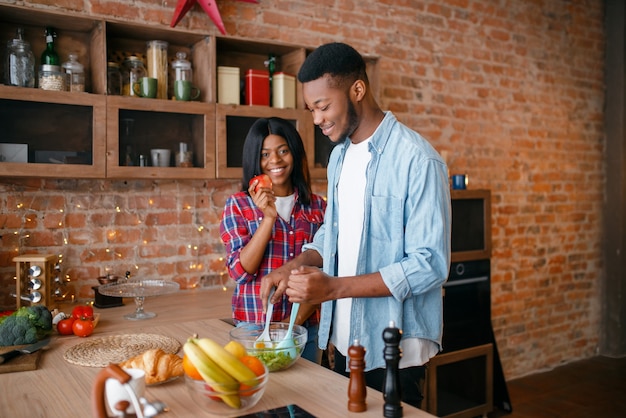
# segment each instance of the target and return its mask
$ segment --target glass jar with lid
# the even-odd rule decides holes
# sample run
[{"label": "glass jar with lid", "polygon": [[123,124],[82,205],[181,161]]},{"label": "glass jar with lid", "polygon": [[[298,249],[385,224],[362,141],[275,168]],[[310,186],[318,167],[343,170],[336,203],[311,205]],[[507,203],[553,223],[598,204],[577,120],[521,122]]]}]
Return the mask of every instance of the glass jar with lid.
[{"label": "glass jar with lid", "polygon": [[192,81],[192,67],[190,62],[186,58],[187,54],[181,51],[176,53],[176,60],[173,61],[172,66],[175,74],[174,81]]},{"label": "glass jar with lid", "polygon": [[147,42],[147,70],[148,76],[157,79],[157,98],[162,99],[168,99],[168,55],[167,57],[168,42],[159,40],[155,40]]},{"label": "glass jar with lid", "polygon": [[23,35],[24,33],[23,28],[17,28],[16,33],[16,38],[8,41],[7,46],[4,72],[5,76],[5,84],[8,85],[23,87],[35,87],[35,61],[33,53],[28,42],[24,40]]},{"label": "glass jar with lid", "polygon": [[85,78],[84,67],[78,60],[78,53],[70,53],[68,56],[68,61],[64,62],[62,66],[67,76],[68,88],[67,90],[71,92],[85,92]]},{"label": "glass jar with lid", "polygon": [[107,62],[107,95],[121,95],[122,82],[120,68],[119,64],[115,62]]},{"label": "glass jar with lid", "polygon": [[38,82],[39,89],[54,91],[67,91],[67,76],[62,70],[61,66],[45,64],[40,67]]},{"label": "glass jar with lid", "polygon": [[122,77],[122,94],[125,96],[137,96],[137,90],[141,78],[146,76],[146,71],[142,60],[136,56],[132,55],[125,59]]}]

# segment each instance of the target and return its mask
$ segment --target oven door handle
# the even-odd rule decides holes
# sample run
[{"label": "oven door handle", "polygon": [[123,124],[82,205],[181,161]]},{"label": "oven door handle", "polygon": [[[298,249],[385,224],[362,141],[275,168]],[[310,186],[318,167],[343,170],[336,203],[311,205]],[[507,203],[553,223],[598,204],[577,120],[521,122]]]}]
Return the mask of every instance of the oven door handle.
[{"label": "oven door handle", "polygon": [[448,281],[444,283],[443,287],[449,287],[462,285],[487,281],[489,280],[489,276],[481,276],[479,277],[471,278],[458,280]]}]

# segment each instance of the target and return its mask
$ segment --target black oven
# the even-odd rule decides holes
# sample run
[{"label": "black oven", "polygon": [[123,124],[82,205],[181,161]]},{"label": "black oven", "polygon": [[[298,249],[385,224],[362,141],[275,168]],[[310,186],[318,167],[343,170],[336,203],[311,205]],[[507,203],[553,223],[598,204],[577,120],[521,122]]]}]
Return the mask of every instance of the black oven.
[{"label": "black oven", "polygon": [[[492,344],[491,367],[486,367],[486,356],[477,356],[437,366],[437,391],[440,396],[438,412],[453,415],[459,411],[491,401],[493,405],[507,412],[512,410],[491,322],[491,268],[490,264],[491,250],[491,195],[489,190],[451,190],[452,203],[451,264],[448,279],[443,288],[443,320],[442,355],[453,358],[459,353],[471,351],[476,348]],[[479,393],[487,380],[492,384],[493,396],[491,400],[486,399],[484,392]]]},{"label": "black oven", "polygon": [[444,285],[444,308],[443,353],[484,344],[491,342],[490,334],[491,324],[490,277],[490,259],[452,263],[448,280]]}]

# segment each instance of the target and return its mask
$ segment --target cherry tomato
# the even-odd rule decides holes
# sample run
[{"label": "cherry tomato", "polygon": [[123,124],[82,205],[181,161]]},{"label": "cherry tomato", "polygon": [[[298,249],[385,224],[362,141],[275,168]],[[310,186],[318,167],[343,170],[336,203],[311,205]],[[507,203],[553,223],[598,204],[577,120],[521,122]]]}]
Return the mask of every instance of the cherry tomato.
[{"label": "cherry tomato", "polygon": [[86,337],[92,334],[94,329],[93,321],[89,319],[76,319],[73,323],[72,328],[74,335],[81,337]]},{"label": "cherry tomato", "polygon": [[254,190],[255,192],[256,193],[260,187],[270,188],[271,190],[272,186],[272,182],[269,176],[265,174],[261,174],[256,176],[251,179],[249,185],[251,185],[254,181],[258,180],[258,182]]},{"label": "cherry tomato", "polygon": [[75,320],[73,317],[69,317],[71,318],[67,318],[63,319],[57,323],[57,330],[60,335],[72,335],[73,333],[73,324]]},{"label": "cherry tomato", "polygon": [[93,320],[93,308],[89,305],[80,305],[73,308],[71,316],[75,319],[88,319]]}]

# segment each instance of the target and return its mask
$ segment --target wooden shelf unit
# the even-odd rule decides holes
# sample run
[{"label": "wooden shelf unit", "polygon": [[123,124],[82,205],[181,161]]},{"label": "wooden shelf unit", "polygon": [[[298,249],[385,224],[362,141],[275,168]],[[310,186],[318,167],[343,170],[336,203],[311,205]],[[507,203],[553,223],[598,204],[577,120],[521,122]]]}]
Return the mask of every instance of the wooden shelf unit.
[{"label": "wooden shelf unit", "polygon": [[[55,47],[62,61],[66,62],[69,52],[76,52],[86,74],[86,93],[73,93],[0,85],[0,124],[4,129],[0,144],[24,144],[28,146],[28,162],[0,162],[0,176],[68,178],[178,178],[185,179],[216,178],[241,178],[241,167],[231,163],[242,160],[231,153],[239,151],[245,137],[238,128],[233,134],[228,129],[228,118],[250,119],[275,116],[293,120],[305,143],[313,178],[326,178],[326,169],[315,161],[327,159],[327,155],[319,156],[320,152],[329,152],[328,148],[317,149],[313,122],[301,96],[301,85],[296,86],[296,109],[282,109],[265,106],[217,105],[217,66],[239,66],[242,85],[246,69],[263,69],[270,54],[276,57],[276,71],[295,75],[311,50],[301,46],[224,36],[217,36],[153,25],[138,24],[23,6],[2,4],[0,8],[0,39],[14,39],[17,27],[25,28],[25,40],[29,42],[36,59],[36,74],[40,64],[39,56],[45,47],[44,28],[50,25],[56,29]],[[107,61],[122,63],[127,55],[145,56],[146,42],[156,39],[168,42],[168,59],[171,64],[179,50],[185,52],[193,67],[193,83],[202,93],[197,101],[186,102],[107,95]],[[188,142],[194,152],[194,168],[148,167],[126,166],[122,157],[128,144],[136,148],[134,154],[144,153],[149,155],[149,148],[167,147],[175,154],[179,142]],[[138,138],[121,138],[120,120],[137,118],[135,129]],[[365,57],[372,85],[377,86],[377,57]],[[49,151],[62,156],[41,161],[35,154],[47,157]]]}]

